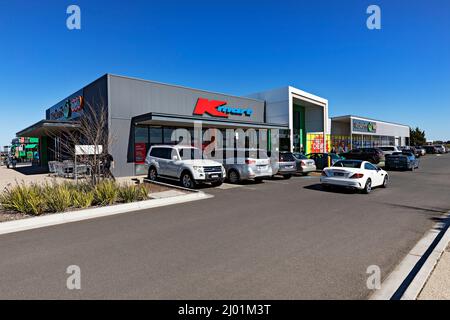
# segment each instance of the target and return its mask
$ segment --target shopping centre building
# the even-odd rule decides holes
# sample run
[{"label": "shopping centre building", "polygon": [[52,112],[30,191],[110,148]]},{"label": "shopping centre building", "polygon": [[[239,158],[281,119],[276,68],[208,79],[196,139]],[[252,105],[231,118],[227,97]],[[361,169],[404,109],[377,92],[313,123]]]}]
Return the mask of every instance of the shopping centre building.
[{"label": "shopping centre building", "polygon": [[365,147],[369,138],[371,142],[376,142],[378,137],[387,144],[408,144],[409,132],[397,131],[397,127],[408,128],[390,123],[392,130],[383,128],[389,123],[376,121],[376,132],[359,132],[357,126],[356,117],[341,117],[330,120],[328,116],[328,100],[289,86],[274,90],[264,91],[244,96],[235,96],[116,75],[106,74],[46,110],[46,118],[16,133],[18,137],[32,136],[40,138],[39,148],[41,165],[45,167],[50,160],[62,160],[69,156],[62,151],[60,146],[64,131],[76,131],[87,106],[93,106],[96,111],[106,113],[108,120],[107,130],[110,138],[105,150],[113,156],[115,164],[113,172],[118,177],[146,174],[144,164],[145,156],[151,145],[159,144],[175,144],[179,141],[173,137],[174,130],[182,128],[187,130],[194,139],[194,125],[201,124],[206,143],[214,139],[205,132],[210,129],[221,134],[216,136],[228,137],[231,129],[235,130],[233,138],[235,144],[249,140],[248,131],[256,132],[259,147],[272,149],[274,147],[280,151],[327,152],[333,148],[334,125],[338,127],[336,134],[340,137],[339,144],[347,137],[346,146],[360,146],[356,143],[360,135]]}]

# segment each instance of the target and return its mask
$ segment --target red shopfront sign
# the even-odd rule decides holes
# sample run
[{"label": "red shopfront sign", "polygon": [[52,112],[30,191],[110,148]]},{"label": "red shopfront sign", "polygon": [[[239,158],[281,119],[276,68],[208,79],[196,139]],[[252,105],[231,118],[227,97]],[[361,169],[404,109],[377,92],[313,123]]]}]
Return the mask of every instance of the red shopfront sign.
[{"label": "red shopfront sign", "polygon": [[207,114],[214,117],[219,117],[228,118],[229,115],[252,116],[253,110],[248,108],[232,107],[228,106],[226,101],[213,100],[209,100],[204,98],[199,98],[194,109],[193,114],[196,115],[202,115]]},{"label": "red shopfront sign", "polygon": [[146,144],[144,143],[136,143],[135,146],[135,163],[138,164],[143,164],[145,163],[146,155]]}]

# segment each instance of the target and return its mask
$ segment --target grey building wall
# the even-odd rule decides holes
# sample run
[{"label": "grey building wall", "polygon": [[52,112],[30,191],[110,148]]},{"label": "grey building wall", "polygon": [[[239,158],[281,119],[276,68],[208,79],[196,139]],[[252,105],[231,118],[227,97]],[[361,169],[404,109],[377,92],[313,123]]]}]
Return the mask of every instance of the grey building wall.
[{"label": "grey building wall", "polygon": [[[133,127],[131,121],[135,117],[153,112],[167,114],[185,116],[192,116],[198,98],[205,98],[211,100],[227,101],[227,106],[247,109],[251,108],[253,112],[251,116],[229,115],[228,121],[264,122],[264,102],[256,99],[236,97],[223,94],[194,89],[113,75],[108,75],[108,85],[111,141],[115,141],[110,148],[115,161],[115,167],[113,173],[117,176],[133,176],[135,171],[134,164],[128,160],[127,151],[135,146],[130,146]],[[205,114],[202,118],[214,118]]]}]

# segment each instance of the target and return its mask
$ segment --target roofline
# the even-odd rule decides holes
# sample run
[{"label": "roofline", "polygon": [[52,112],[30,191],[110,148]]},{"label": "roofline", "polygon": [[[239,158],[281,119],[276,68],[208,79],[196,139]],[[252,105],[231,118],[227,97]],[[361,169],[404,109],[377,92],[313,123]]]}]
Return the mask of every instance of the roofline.
[{"label": "roofline", "polygon": [[345,115],[341,116],[338,116],[329,118],[332,120],[335,120],[348,118],[350,119],[355,118],[363,120],[367,120],[371,121],[382,122],[384,123],[396,125],[410,128],[410,126],[408,125],[392,122],[381,120],[365,117],[354,115]]},{"label": "roofline", "polygon": [[199,89],[180,85],[172,84],[161,82],[134,77],[125,76],[121,75],[113,74],[108,73],[107,75],[112,77],[116,77],[125,79],[139,81],[143,82],[157,84],[172,87],[184,89],[197,91],[212,94],[216,94],[228,96],[233,98],[237,98],[264,103],[264,100],[254,99],[256,98],[251,98],[243,96],[233,95],[220,92],[210,91],[203,89]]},{"label": "roofline", "polygon": [[49,120],[43,119],[31,125],[16,133],[16,138],[20,137],[23,132],[29,131],[34,128],[38,127],[41,125],[48,124],[52,125],[59,124],[68,124],[73,125],[71,126],[75,128],[78,124],[79,126],[79,122],[75,121],[54,120]]}]

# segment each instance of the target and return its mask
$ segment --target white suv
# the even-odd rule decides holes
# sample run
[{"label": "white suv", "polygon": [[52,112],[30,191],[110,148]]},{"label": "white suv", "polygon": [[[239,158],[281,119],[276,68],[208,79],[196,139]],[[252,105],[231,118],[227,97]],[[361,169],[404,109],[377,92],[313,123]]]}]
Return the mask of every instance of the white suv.
[{"label": "white suv", "polygon": [[214,186],[218,186],[222,184],[226,174],[223,166],[216,161],[203,159],[202,152],[197,148],[186,146],[177,146],[162,145],[158,146],[152,146],[148,153],[145,163],[148,168],[148,179],[154,181],[159,177],[179,180],[184,188],[195,188],[198,183],[209,182]]}]

